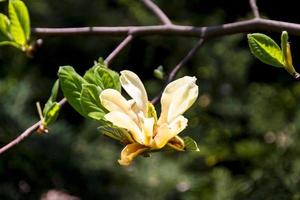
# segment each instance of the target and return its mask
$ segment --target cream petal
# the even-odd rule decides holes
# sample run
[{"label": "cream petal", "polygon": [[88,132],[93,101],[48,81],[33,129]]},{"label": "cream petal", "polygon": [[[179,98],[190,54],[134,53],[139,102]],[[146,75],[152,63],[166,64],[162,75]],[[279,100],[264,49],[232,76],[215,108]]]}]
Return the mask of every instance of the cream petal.
[{"label": "cream petal", "polygon": [[144,133],[145,140],[144,145],[146,145],[147,146],[152,144],[152,141],[155,120],[153,117],[149,118],[145,117],[143,113],[141,111],[138,116],[139,116],[140,125],[142,129],[143,135]]},{"label": "cream petal", "polygon": [[169,124],[165,123],[159,126],[157,131],[157,135],[154,138],[155,147],[159,149],[165,146],[169,141],[171,139],[176,136],[183,130],[186,128],[188,120],[184,117],[181,115],[177,117]]},{"label": "cream petal", "polygon": [[133,159],[140,154],[147,150],[148,148],[144,146],[137,143],[131,143],[133,144],[129,144],[122,150],[121,155],[121,159],[119,160],[118,161],[120,165],[126,166],[130,165]]},{"label": "cream petal", "polygon": [[112,111],[104,116],[104,118],[114,124],[115,126],[126,129],[130,132],[135,141],[141,144],[144,144],[145,139],[143,134],[139,127],[129,116],[124,113],[117,111]]},{"label": "cream petal", "polygon": [[127,101],[121,94],[119,91],[112,89],[106,89],[101,92],[100,97],[101,104],[108,110],[111,111],[118,111],[126,113],[128,115],[135,121],[137,120],[137,117],[133,110],[131,109],[132,105],[131,101]]},{"label": "cream petal", "polygon": [[147,107],[148,99],[147,94],[143,84],[139,78],[136,74],[130,71],[126,70],[119,72],[121,73],[120,80],[122,86],[127,93],[133,98],[136,103],[138,108],[139,108],[145,115],[147,111]]},{"label": "cream petal", "polygon": [[168,123],[174,119],[178,116],[184,113],[196,100],[198,96],[198,87],[195,82],[196,82],[196,78],[194,77],[186,76],[184,77],[176,80],[167,85],[167,86],[164,91],[161,98],[161,114],[158,122],[159,124]]},{"label": "cream petal", "polygon": [[178,136],[174,136],[176,137],[171,138],[167,144],[174,149],[180,151],[184,151],[185,145],[184,141],[183,140],[183,139]]}]

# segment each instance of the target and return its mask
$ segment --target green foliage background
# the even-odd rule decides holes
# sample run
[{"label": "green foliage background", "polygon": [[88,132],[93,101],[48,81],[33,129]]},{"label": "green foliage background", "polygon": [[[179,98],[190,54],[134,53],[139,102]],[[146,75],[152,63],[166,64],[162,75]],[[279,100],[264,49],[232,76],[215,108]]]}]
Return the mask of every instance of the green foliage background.
[{"label": "green foliage background", "polygon": [[[59,189],[64,190],[83,199],[136,199],[221,200],[300,199],[300,105],[300,85],[291,78],[284,70],[271,67],[256,61],[249,51],[245,33],[210,40],[188,64],[179,76],[188,75],[197,76],[200,89],[199,99],[186,115],[189,119],[189,128],[181,134],[194,137],[199,145],[200,153],[164,153],[154,154],[149,158],[138,158],[133,166],[126,168],[119,166],[117,162],[122,146],[97,132],[97,123],[85,120],[68,105],[64,107],[58,120],[50,129],[50,135],[34,135],[0,157],[0,199],[39,199],[42,194],[50,189]],[[81,75],[101,56],[106,57],[122,39],[120,38],[90,36],[73,36],[71,37],[47,37],[32,59],[10,47],[1,47],[0,55],[0,146],[4,145],[38,119],[35,107],[35,101],[46,102],[50,94],[59,66],[72,64]],[[138,1],[126,0],[52,1],[25,1],[29,8],[33,27],[109,26],[126,25],[145,25],[158,23],[157,19]],[[135,39],[129,47],[113,61],[111,68],[115,70],[128,69],[133,70],[143,78],[151,97],[155,96],[163,84],[152,75],[154,69],[162,64],[167,71],[174,67],[193,45],[197,39],[168,36],[155,36]],[[248,5],[248,1],[229,2],[190,0],[177,0],[175,4],[168,1],[156,1],[175,23],[190,25],[214,25],[250,16]],[[292,1],[285,5],[275,3],[270,7],[267,1],[257,1],[264,15],[280,20],[299,21],[299,17],[290,10],[297,4]],[[299,55],[300,40],[294,36],[290,36],[295,67],[300,66]],[[279,41],[281,35],[272,33],[272,37]],[[3,12],[6,8],[6,3],[2,2],[0,6]]]}]

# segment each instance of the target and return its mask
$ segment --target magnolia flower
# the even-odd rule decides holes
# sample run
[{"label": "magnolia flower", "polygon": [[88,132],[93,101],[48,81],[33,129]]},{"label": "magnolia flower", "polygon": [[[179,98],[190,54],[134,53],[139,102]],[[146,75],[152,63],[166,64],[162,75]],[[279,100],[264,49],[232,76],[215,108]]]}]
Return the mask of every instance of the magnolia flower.
[{"label": "magnolia flower", "polygon": [[125,146],[121,153],[121,158],[117,161],[122,165],[129,165],[135,157],[147,151],[160,149],[167,145],[177,150],[182,151],[184,150],[184,143],[182,139],[176,135],[186,128],[188,120],[182,115],[195,101],[198,95],[198,87],[195,83],[197,78],[186,76],[176,80],[167,85],[161,97],[161,113],[158,120],[154,106],[149,102],[147,94],[143,84],[137,75],[130,71],[126,70],[121,72],[120,81],[123,88],[132,99],[130,100],[126,100],[119,91],[112,89],[105,89],[100,95],[100,99],[103,106],[109,111],[104,117],[108,121],[116,126],[127,130],[131,137],[133,142]]}]

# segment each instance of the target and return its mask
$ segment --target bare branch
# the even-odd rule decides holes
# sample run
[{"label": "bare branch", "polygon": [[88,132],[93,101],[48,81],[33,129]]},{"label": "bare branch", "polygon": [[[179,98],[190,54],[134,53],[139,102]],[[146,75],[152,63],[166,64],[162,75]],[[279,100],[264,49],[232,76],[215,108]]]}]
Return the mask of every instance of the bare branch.
[{"label": "bare branch", "polygon": [[171,25],[172,23],[171,21],[166,15],[153,1],[149,0],[141,0],[149,10],[153,12],[160,20],[163,24],[167,25]]},{"label": "bare branch", "polygon": [[40,124],[40,120],[39,122],[37,122],[33,125],[27,129],[20,135],[15,139],[6,145],[4,147],[0,148],[0,155],[2,154],[19,143],[29,136],[35,131],[39,128]]},{"label": "bare branch", "polygon": [[188,53],[173,69],[168,76],[167,83],[168,83],[174,80],[177,74],[182,67],[194,56],[199,48],[203,45],[204,41],[203,37],[202,39],[201,37],[198,42],[196,44]]},{"label": "bare branch", "polygon": [[[175,79],[176,76],[180,69],[194,56],[199,48],[203,45],[204,41],[203,37],[202,39],[201,37],[198,42],[196,44],[188,53],[172,70],[169,74],[166,81],[166,85]],[[155,97],[151,102],[151,103],[156,104],[159,100],[161,97],[163,90],[161,90],[160,94]]]},{"label": "bare branch", "polygon": [[131,35],[136,36],[159,35],[172,35],[190,37],[204,37],[204,38],[221,36],[239,33],[245,33],[253,31],[268,31],[281,32],[282,30],[286,30],[291,34],[300,35],[300,24],[265,19],[255,18],[256,19],[247,20],[219,25],[204,27],[185,26],[179,25],[172,25],[164,26],[166,25],[148,26],[138,26],[116,27],[92,27],[70,28],[35,28],[32,30],[35,35],[40,36],[59,36],[82,35],[96,35],[103,36],[101,35],[112,36],[124,36]]},{"label": "bare branch", "polygon": [[132,35],[128,35],[116,48],[117,49],[113,50],[105,60],[105,62],[108,66],[110,63],[117,55],[118,54],[132,41],[133,37]]},{"label": "bare branch", "polygon": [[[37,122],[27,129],[16,138],[12,141],[10,142],[6,145],[0,148],[0,155],[7,151],[8,150],[15,146],[28,137],[34,133],[40,127],[41,123],[41,121],[39,121]],[[64,98],[58,102],[62,106],[67,102],[66,98]]]},{"label": "bare branch", "polygon": [[249,0],[249,3],[253,14],[255,18],[260,18],[260,16],[258,8],[256,2],[256,0]]}]

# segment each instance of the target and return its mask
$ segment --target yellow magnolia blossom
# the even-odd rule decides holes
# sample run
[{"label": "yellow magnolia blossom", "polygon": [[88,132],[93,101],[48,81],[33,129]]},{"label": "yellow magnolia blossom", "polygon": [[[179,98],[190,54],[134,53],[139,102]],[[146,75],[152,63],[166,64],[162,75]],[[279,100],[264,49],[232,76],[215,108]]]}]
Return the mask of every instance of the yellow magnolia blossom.
[{"label": "yellow magnolia blossom", "polygon": [[123,88],[132,99],[127,101],[118,91],[113,89],[105,89],[100,95],[101,104],[110,112],[103,117],[116,126],[127,130],[135,141],[127,145],[121,152],[121,158],[117,161],[122,165],[130,165],[131,161],[137,156],[147,151],[161,149],[167,144],[172,147],[180,151],[184,150],[184,143],[182,139],[176,135],[186,128],[188,120],[182,115],[195,101],[198,95],[198,87],[196,84],[196,78],[187,76],[176,80],[167,85],[161,97],[161,114],[158,120],[157,119],[156,113],[153,105],[149,102],[147,94],[143,84],[137,75],[130,71],[126,70],[121,72],[120,81]]}]

